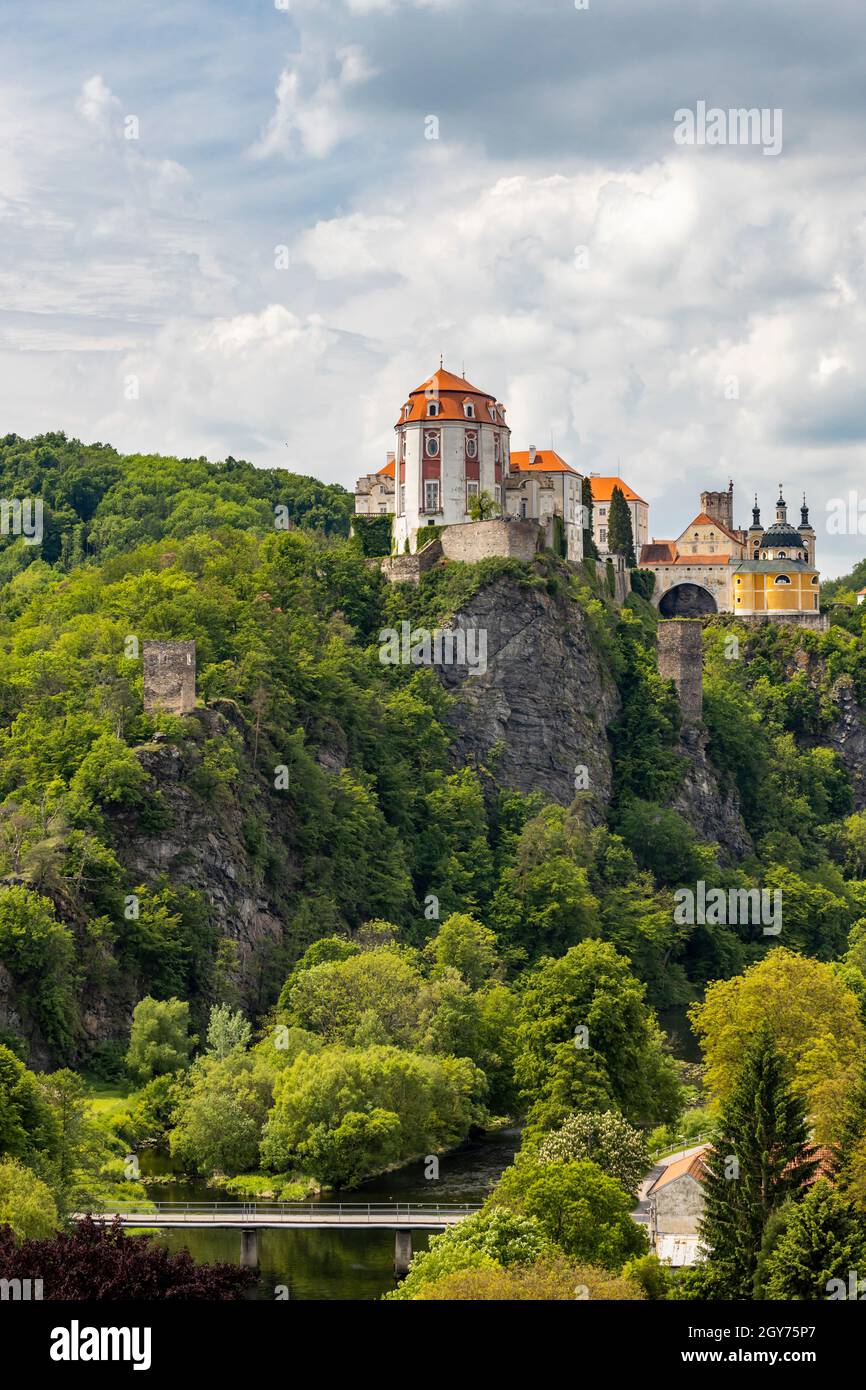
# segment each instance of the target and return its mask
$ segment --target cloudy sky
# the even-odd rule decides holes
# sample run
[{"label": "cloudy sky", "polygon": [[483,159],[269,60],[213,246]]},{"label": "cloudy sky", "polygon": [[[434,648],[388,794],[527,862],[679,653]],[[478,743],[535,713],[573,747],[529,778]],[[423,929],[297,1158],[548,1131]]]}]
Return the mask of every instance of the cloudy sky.
[{"label": "cloudy sky", "polygon": [[[28,435],[52,428],[131,451],[243,457],[351,484],[384,461],[400,404],[440,360],[507,404],[514,448],[551,444],[581,471],[620,472],[651,504],[651,534],[675,535],[695,513],[699,490],[736,482],[738,522],[746,522],[756,487],[768,518],[779,479],[792,506],[808,491],[824,574],[842,573],[866,551],[866,534],[826,535],[827,503],[862,489],[866,412],[863,354],[866,293],[866,51],[862,0],[587,0],[319,0],[46,0],[6,11],[0,61],[0,344],[2,430]],[[678,144],[675,112],[709,108],[781,111],[782,151],[767,154],[760,144]]]}]

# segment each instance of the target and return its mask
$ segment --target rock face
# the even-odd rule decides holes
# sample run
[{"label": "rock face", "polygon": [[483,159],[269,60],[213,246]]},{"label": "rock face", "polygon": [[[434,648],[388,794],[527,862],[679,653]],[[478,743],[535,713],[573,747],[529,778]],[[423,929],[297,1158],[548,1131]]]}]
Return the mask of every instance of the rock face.
[{"label": "rock face", "polygon": [[449,693],[460,696],[451,718],[457,727],[455,760],[486,768],[500,785],[526,793],[540,791],[546,798],[568,805],[574,799],[579,769],[586,769],[582,788],[590,793],[596,818],[601,820],[611,795],[611,761],[606,729],[620,708],[616,686],[593,645],[583,612],[573,599],[521,584],[511,576],[503,576],[481,589],[454,618],[453,628],[486,634],[486,670],[473,674],[464,666],[444,666],[436,669]]},{"label": "rock face", "polygon": [[707,756],[708,736],[697,728],[685,726],[681,734],[681,749],[686,767],[685,777],[670,805],[688,821],[700,839],[720,844],[720,862],[731,864],[753,850],[753,844],[742,818],[738,796],[734,790],[723,791],[715,769]]},{"label": "rock face", "polygon": [[837,718],[826,739],[840,756],[851,779],[854,796],[855,809],[859,811],[866,808],[866,716],[857,701],[851,677],[845,676],[837,680],[832,690],[832,697],[837,713]]},{"label": "rock face", "polygon": [[[212,923],[221,936],[231,938],[237,945],[240,989],[254,973],[256,952],[265,940],[281,942],[284,928],[276,905],[267,901],[243,837],[243,814],[237,805],[221,804],[218,809],[193,792],[188,780],[195,764],[191,749],[166,742],[155,742],[135,749],[138,759],[157,787],[170,816],[168,829],[149,834],[138,828],[133,836],[119,836],[118,852],[130,883],[149,883],[163,876],[175,886],[186,886],[200,892],[209,905]],[[232,722],[223,710],[212,707],[195,711],[210,739],[226,733]],[[277,827],[281,806],[272,800],[267,807],[269,818],[287,839],[290,833],[288,825]]]}]

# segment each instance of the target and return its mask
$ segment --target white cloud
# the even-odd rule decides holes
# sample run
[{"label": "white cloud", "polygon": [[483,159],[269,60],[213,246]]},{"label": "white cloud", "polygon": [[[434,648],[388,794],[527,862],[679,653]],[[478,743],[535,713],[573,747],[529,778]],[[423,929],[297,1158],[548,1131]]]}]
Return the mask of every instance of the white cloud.
[{"label": "white cloud", "polygon": [[279,154],[293,158],[303,156],[324,160],[340,142],[359,130],[359,122],[346,101],[347,91],[371,80],[376,73],[359,45],[347,45],[337,50],[333,58],[320,48],[314,48],[281,72],[276,89],[276,107],[261,138],[250,151],[257,159]]},{"label": "white cloud", "polygon": [[114,95],[100,74],[96,74],[84,82],[76,104],[76,110],[89,124],[105,132],[111,129],[115,117],[121,106],[119,99]]}]

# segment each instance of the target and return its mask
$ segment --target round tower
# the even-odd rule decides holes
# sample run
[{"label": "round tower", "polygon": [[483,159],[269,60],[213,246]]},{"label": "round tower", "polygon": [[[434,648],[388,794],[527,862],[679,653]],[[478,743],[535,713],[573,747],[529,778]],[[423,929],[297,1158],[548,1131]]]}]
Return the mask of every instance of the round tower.
[{"label": "round tower", "polygon": [[423,531],[429,526],[453,525],[469,521],[470,499],[486,492],[493,500],[498,513],[504,510],[504,490],[510,459],[510,431],[506,423],[504,406],[490,393],[477,389],[465,379],[445,370],[440,361],[440,368],[408,396],[395,427],[397,439],[395,470],[395,541],[398,554],[408,548],[413,554],[424,542]]}]

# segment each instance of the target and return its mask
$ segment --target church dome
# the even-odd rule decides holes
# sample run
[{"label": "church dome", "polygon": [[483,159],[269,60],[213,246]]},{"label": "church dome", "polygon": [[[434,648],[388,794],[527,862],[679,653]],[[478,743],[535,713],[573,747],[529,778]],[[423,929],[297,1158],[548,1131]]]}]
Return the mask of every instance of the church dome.
[{"label": "church dome", "polygon": [[790,523],[784,521],[774,523],[764,531],[760,543],[761,550],[767,549],[806,550],[805,543],[801,535]]}]

